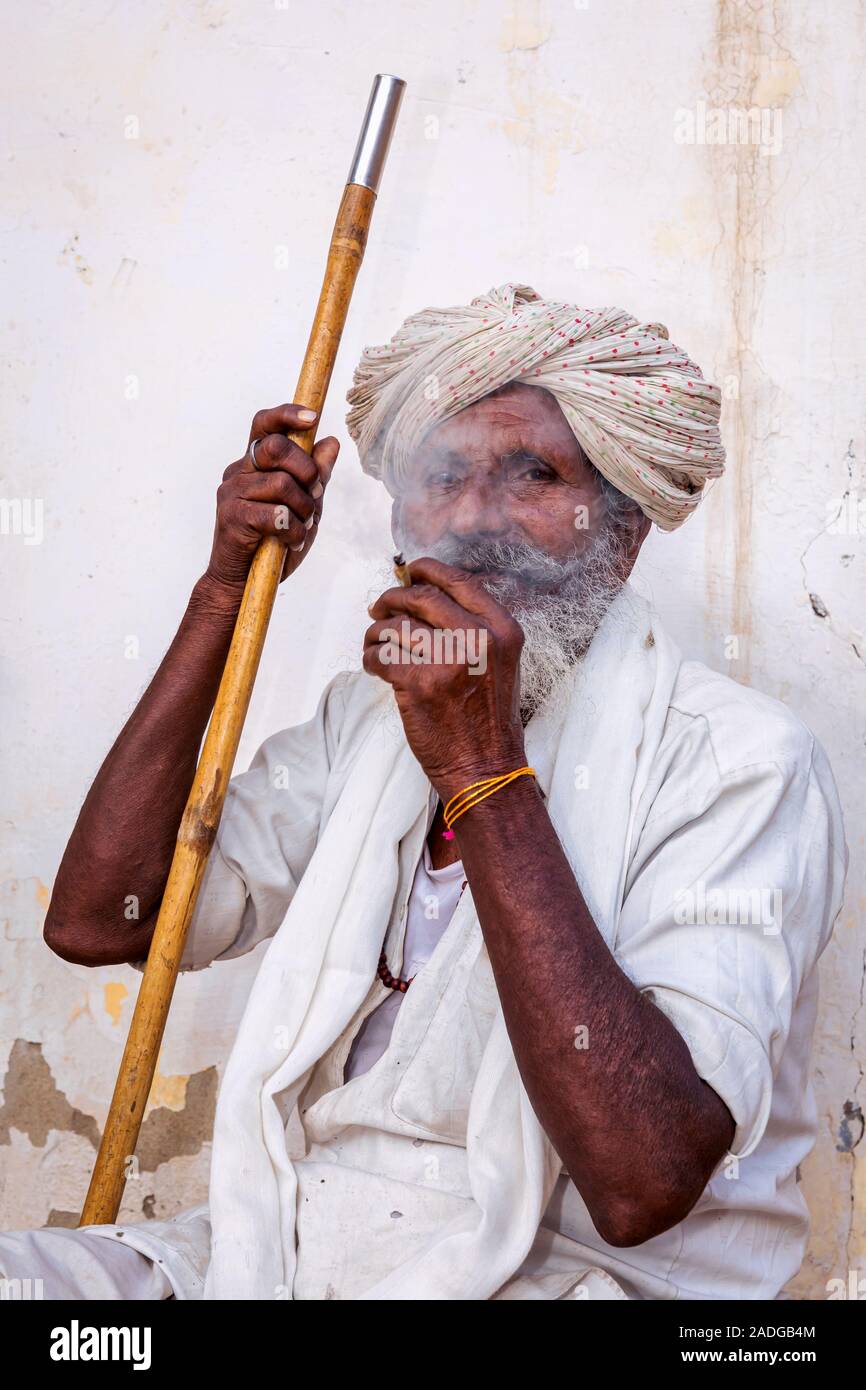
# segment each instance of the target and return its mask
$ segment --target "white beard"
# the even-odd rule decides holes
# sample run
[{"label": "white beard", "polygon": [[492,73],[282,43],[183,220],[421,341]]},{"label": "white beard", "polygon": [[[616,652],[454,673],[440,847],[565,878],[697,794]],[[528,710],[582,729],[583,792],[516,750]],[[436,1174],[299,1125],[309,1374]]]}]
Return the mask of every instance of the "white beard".
[{"label": "white beard", "polygon": [[605,525],[582,552],[563,562],[526,542],[460,541],[452,536],[436,544],[422,547],[403,531],[395,537],[408,559],[424,554],[453,565],[483,572],[483,585],[521,624],[525,640],[521,655],[520,684],[521,715],[525,724],[541,707],[567,698],[570,674],[585,655],[604,616],[623,584],[620,568],[621,550],[612,526]]}]

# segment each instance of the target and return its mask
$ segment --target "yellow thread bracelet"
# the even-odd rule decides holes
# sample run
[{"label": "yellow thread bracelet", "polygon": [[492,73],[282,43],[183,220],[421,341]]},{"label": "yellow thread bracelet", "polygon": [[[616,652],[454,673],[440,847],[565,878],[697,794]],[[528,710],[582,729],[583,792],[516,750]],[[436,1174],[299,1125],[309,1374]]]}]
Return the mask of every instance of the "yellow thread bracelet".
[{"label": "yellow thread bracelet", "polygon": [[443,818],[450,833],[456,820],[468,810],[518,778],[525,775],[536,776],[535,771],[532,767],[524,766],[509,773],[485,779],[472,783],[450,798],[443,811]]}]

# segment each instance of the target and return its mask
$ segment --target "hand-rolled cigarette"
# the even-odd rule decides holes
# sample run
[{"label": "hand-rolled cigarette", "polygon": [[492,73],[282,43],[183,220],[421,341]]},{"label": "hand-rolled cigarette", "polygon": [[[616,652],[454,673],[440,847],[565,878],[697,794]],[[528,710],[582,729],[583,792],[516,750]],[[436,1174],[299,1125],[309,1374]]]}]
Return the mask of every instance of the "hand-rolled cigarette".
[{"label": "hand-rolled cigarette", "polygon": [[394,556],[393,566],[396,577],[401,586],[408,587],[412,585],[412,580],[408,564],[404,559],[402,551]]}]

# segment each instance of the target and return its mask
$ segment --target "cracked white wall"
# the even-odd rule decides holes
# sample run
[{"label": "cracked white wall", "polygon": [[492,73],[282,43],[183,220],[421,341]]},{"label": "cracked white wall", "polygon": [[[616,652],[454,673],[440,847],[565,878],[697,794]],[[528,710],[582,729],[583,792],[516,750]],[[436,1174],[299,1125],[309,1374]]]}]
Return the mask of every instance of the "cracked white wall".
[{"label": "cracked white wall", "polygon": [[[845,802],[853,860],[847,902],[823,966],[823,1000],[815,1053],[821,1138],[802,1175],[815,1225],[809,1257],[794,1290],[822,1298],[827,1279],[866,1269],[861,1113],[864,669],[864,448],[861,284],[864,8],[848,0],[823,8],[801,3],[516,3],[493,0],[409,0],[375,24],[369,7],[322,3],[90,3],[20,7],[9,21],[3,257],[7,266],[6,497],[43,499],[43,542],[0,537],[14,581],[4,722],[13,775],[6,780],[1,1077],[16,1038],[15,1114],[33,1087],[33,1134],[13,1123],[3,1153],[2,1226],[73,1220],[94,1159],[87,1116],[103,1122],[139,977],[128,969],[85,971],[50,957],[39,936],[52,876],[89,779],[162,654],[209,548],[213,490],[224,466],[241,452],[253,410],[290,396],[318,286],[327,238],[372,72],[397,71],[411,83],[323,427],[344,437],[342,399],[356,354],[424,303],[455,303],[510,277],[585,303],[620,303],[642,317],[662,319],[724,388],[729,472],[682,533],[653,537],[640,572],[685,650],[789,703],[826,744]],[[273,727],[307,717],[324,680],[356,650],[376,566],[388,553],[386,505],[346,446],[330,496],[327,534],[278,605],[239,763]],[[203,1198],[207,1185],[207,1069],[222,1065],[256,961],[249,959],[181,980],[158,1072],[151,1163],[128,1185],[124,1214],[162,1215]],[[756,107],[771,114],[762,145],[680,143],[685,111],[697,122],[709,112]]]}]

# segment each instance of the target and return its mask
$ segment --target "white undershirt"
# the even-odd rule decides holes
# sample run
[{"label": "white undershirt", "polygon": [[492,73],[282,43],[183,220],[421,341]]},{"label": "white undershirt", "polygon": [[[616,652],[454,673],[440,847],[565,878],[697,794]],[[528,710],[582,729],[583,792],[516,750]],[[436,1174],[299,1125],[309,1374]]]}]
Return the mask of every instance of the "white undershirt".
[{"label": "white undershirt", "polygon": [[[450,921],[459,899],[464,878],[462,860],[438,869],[433,869],[427,840],[417,867],[409,899],[401,978],[412,978],[427,962]],[[366,1018],[354,1040],[344,1071],[344,1083],[369,1070],[386,1051],[404,993],[393,989],[387,998]],[[394,973],[394,967],[389,961],[389,967]]]}]

